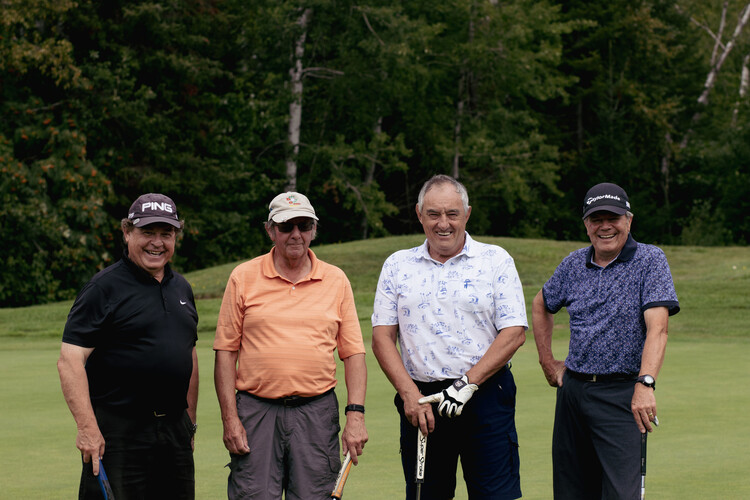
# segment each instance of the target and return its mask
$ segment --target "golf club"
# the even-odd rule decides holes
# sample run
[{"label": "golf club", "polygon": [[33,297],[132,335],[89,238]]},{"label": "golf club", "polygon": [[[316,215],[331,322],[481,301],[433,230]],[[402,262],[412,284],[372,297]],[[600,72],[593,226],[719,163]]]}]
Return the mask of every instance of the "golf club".
[{"label": "golf club", "polygon": [[351,455],[348,450],[338,476],[331,497],[337,499],[341,499],[343,494],[343,490],[349,474],[352,464]]},{"label": "golf club", "polygon": [[425,462],[427,441],[427,437],[422,432],[420,428],[418,428],[417,443],[417,455],[415,477],[415,482],[417,486],[416,493],[416,499],[420,500],[421,496],[421,486],[424,481],[425,469]]},{"label": "golf club", "polygon": [[647,440],[648,431],[641,434],[641,479],[640,500],[645,500],[645,488],[646,466]]},{"label": "golf club", "polygon": [[99,466],[99,474],[97,477],[104,499],[105,500],[114,500],[114,495],[109,481],[104,468],[102,461],[100,457]]}]

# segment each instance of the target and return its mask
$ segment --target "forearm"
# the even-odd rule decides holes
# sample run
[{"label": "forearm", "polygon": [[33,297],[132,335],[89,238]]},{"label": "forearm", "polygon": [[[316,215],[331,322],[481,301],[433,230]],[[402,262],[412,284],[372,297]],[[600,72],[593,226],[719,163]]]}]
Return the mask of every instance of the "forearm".
[{"label": "forearm", "polygon": [[539,362],[543,365],[548,361],[554,360],[552,349],[552,335],[554,323],[554,316],[546,310],[542,292],[541,290],[532,301],[532,325],[534,338],[539,357]]},{"label": "forearm", "polygon": [[216,351],[215,356],[214,382],[223,422],[238,418],[235,395],[236,378],[237,370],[236,366],[238,354],[238,351]]},{"label": "forearm", "polygon": [[515,326],[502,329],[492,343],[487,351],[482,357],[466,374],[470,383],[480,385],[507,364],[515,353],[525,342],[525,328],[522,326]]},{"label": "forearm", "polygon": [[57,364],[62,390],[65,400],[79,430],[87,428],[98,428],[98,426],[90,398],[88,381],[85,369],[85,363],[73,349],[64,344]]},{"label": "forearm", "polygon": [[647,330],[641,361],[640,374],[650,374],[656,379],[660,371],[664,360],[668,335],[668,312],[666,308],[654,308],[646,310],[644,314]]},{"label": "forearm", "polygon": [[345,381],[347,389],[347,404],[355,404],[364,405],[366,396],[367,374],[367,370],[365,358],[365,353],[353,355],[344,359]]},{"label": "forearm", "polygon": [[408,396],[420,398],[420,392],[406,370],[396,345],[397,326],[377,326],[373,328],[372,345],[372,350],[383,372],[399,394],[405,401]]},{"label": "forearm", "polygon": [[[356,354],[344,359],[345,379],[347,390],[347,404],[355,404],[364,405],[366,393],[367,371],[364,354]],[[358,456],[362,454],[363,448],[368,439],[368,435],[366,430],[364,413],[356,411],[348,411],[346,415],[346,421],[342,436],[342,443],[345,453],[350,452],[355,465],[358,463]]]},{"label": "forearm", "polygon": [[187,410],[192,422],[197,423],[197,407],[199,388],[199,374],[197,354],[195,346],[192,351],[192,360],[193,366],[190,380],[187,395],[188,410]]}]

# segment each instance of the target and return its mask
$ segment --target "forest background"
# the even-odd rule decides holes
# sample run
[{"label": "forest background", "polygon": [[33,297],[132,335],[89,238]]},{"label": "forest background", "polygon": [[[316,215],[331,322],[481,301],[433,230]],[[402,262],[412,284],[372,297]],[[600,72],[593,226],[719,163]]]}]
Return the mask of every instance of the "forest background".
[{"label": "forest background", "polygon": [[257,255],[270,246],[262,227],[271,197],[288,188],[308,194],[320,216],[319,244],[419,232],[413,206],[422,183],[436,172],[455,176],[468,186],[473,209],[469,229],[473,234],[583,241],[580,207],[585,190],[596,182],[614,181],[628,190],[635,215],[634,236],[641,242],[678,245],[748,245],[750,238],[750,107],[747,94],[750,77],[750,2],[722,0],[643,1],[639,0],[409,0],[320,0],[285,2],[274,0],[0,0],[0,308],[70,299],[95,272],[120,258],[119,222],[139,193],[161,192],[173,197],[187,226],[174,265],[188,272]]}]

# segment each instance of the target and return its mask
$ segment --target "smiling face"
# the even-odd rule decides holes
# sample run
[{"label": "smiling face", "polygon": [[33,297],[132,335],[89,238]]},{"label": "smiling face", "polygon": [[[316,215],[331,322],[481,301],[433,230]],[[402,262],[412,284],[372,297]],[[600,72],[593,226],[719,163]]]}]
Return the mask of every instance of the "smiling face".
[{"label": "smiling face", "polygon": [[176,235],[175,227],[168,224],[157,223],[141,227],[133,227],[129,230],[123,231],[128,250],[128,255],[131,261],[160,281],[164,273],[164,268],[174,254]]},{"label": "smiling face", "polygon": [[584,220],[587,233],[594,248],[594,260],[597,264],[605,265],[613,260],[619,255],[627,240],[631,225],[632,217],[627,215],[618,215],[614,213],[605,211],[599,211],[592,214]]},{"label": "smiling face", "polygon": [[471,206],[465,211],[461,197],[452,184],[444,183],[435,186],[425,193],[421,214],[418,205],[416,209],[418,217],[427,238],[430,256],[434,259],[443,263],[461,251],[465,241],[465,228],[471,212]]}]

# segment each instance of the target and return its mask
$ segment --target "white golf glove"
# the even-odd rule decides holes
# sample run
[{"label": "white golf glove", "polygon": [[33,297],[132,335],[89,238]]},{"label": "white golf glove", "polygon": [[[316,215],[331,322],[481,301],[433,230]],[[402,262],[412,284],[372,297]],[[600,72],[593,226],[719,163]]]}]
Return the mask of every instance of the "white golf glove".
[{"label": "white golf glove", "polygon": [[438,403],[438,414],[450,418],[461,415],[464,406],[469,400],[478,388],[476,384],[469,383],[466,374],[459,379],[456,379],[451,386],[438,393],[423,397],[418,400],[419,404],[434,403]]}]

